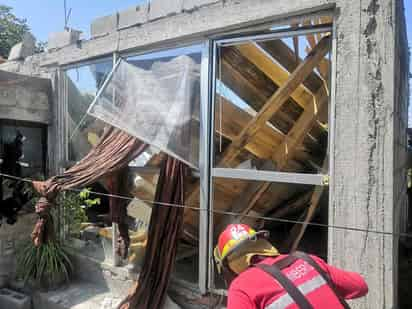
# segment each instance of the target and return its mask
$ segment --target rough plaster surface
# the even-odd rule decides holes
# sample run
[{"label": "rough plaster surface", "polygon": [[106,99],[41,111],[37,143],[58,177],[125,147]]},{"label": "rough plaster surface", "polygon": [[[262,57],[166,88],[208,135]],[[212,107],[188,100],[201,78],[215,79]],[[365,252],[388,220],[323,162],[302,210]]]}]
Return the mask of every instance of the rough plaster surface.
[{"label": "rough plaster surface", "polygon": [[152,0],[151,2],[150,0],[149,16],[149,20],[154,20],[171,15],[177,14],[181,12],[183,9],[183,0],[166,1],[164,0]]},{"label": "rough plaster surface", "polygon": [[200,7],[208,5],[213,4],[220,2],[219,0],[183,0],[183,10],[186,11],[191,11]]},{"label": "rough plaster surface", "polygon": [[50,107],[49,96],[51,92],[50,83],[46,80],[22,75],[18,75],[0,71],[0,79],[4,81],[0,85],[0,114],[2,119],[21,120],[48,124],[50,120]]},{"label": "rough plaster surface", "polygon": [[[394,13],[401,0],[291,0],[285,1],[257,0],[226,0],[196,9],[146,23],[138,27],[133,27],[82,43],[81,46],[70,46],[56,52],[34,56],[29,62],[26,58],[26,67],[49,66],[67,64],[105,55],[115,51],[128,51],[134,48],[142,50],[165,46],[175,46],[187,40],[201,39],[245,26],[284,18],[292,14],[297,15],[312,12],[335,5],[336,23],[335,44],[338,52],[334,55],[336,63],[333,73],[333,96],[335,106],[332,130],[334,144],[331,157],[331,171],[329,224],[390,232],[396,231],[396,201],[404,199],[404,189],[394,192],[405,178],[402,172],[394,172],[396,158],[405,156],[404,142],[401,141],[395,156],[393,147],[404,128],[395,126],[398,121],[395,111],[401,100],[395,100],[395,66],[394,61],[396,50],[405,46],[395,46],[395,30],[399,17]],[[337,266],[360,272],[366,279],[369,285],[368,297],[353,302],[353,308],[391,308],[396,305],[397,239],[380,234],[329,229],[328,261]],[[399,111],[404,119],[406,113]]]},{"label": "rough plaster surface", "polygon": [[148,21],[148,6],[143,4],[142,5],[130,8],[119,12],[118,15],[119,13],[118,29],[121,30],[121,29],[137,25],[143,24]]},{"label": "rough plaster surface", "polygon": [[59,32],[53,32],[49,34],[47,45],[47,50],[51,50],[74,44],[79,40],[81,32],[76,30],[70,29],[71,30],[67,30]]},{"label": "rough plaster surface", "polygon": [[90,32],[92,37],[96,37],[103,36],[109,33],[113,32],[117,29],[118,21],[118,13],[110,15],[101,17],[100,17],[94,20],[93,21],[91,25]]}]

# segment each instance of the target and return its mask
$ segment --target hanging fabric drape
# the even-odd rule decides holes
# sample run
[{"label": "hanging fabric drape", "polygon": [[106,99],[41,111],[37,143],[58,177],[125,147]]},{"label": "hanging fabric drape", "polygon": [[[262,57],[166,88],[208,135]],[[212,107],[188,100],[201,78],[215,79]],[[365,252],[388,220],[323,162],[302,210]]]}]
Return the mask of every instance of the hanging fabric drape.
[{"label": "hanging fabric drape", "polygon": [[165,204],[171,204],[184,205],[184,180],[187,173],[187,166],[172,157],[167,157],[163,163],[158,183],[149,227],[147,248],[143,265],[138,281],[132,289],[129,295],[118,308],[123,309],[161,309],[165,299],[171,273],[174,265],[177,248],[177,243],[183,223],[183,217],[184,209],[181,207],[173,207],[165,206]]},{"label": "hanging fabric drape", "polygon": [[72,188],[86,186],[94,182],[103,177],[112,175],[123,168],[132,160],[139,155],[146,149],[147,145],[141,142],[137,139],[118,129],[112,127],[106,128],[98,144],[80,161],[61,175],[55,176],[45,181],[39,182],[33,182],[33,186],[42,196],[36,205],[36,211],[39,217],[33,232],[32,237],[34,244],[38,246],[46,242],[53,232],[51,217],[49,211],[58,192]]}]

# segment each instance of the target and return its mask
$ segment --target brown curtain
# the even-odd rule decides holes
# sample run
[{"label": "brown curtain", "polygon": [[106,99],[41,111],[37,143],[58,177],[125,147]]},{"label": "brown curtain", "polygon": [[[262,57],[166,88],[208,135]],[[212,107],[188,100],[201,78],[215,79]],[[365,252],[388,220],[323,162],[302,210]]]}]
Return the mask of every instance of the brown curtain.
[{"label": "brown curtain", "polygon": [[[33,186],[43,196],[39,200],[36,206],[36,211],[40,216],[32,234],[33,241],[36,245],[40,245],[48,240],[49,237],[53,237],[53,231],[52,222],[49,210],[57,193],[61,191],[76,187],[86,186],[105,176],[114,176],[114,173],[120,170],[146,149],[147,145],[126,133],[116,128],[106,128],[100,141],[82,160],[61,175],[52,177],[46,181],[40,182],[33,182]],[[112,210],[112,217],[118,216]],[[117,211],[122,207],[116,207]]]},{"label": "brown curtain", "polygon": [[187,172],[187,168],[184,164],[168,156],[163,163],[156,191],[155,202],[153,206],[148,235],[148,242],[144,261],[139,280],[132,289],[129,295],[118,308],[123,309],[155,309],[162,308],[165,299],[171,273],[174,265],[177,248],[177,243],[183,222],[183,218],[184,208],[168,206],[164,204],[184,205],[184,180]]}]

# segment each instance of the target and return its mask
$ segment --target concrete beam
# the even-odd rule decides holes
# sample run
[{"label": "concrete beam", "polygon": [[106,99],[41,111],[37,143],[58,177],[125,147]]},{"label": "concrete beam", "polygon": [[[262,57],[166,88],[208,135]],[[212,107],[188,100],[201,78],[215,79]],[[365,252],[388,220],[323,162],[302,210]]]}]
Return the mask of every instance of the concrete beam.
[{"label": "concrete beam", "polygon": [[171,15],[175,15],[182,12],[183,8],[183,0],[172,0],[174,1],[166,0],[153,0],[150,2],[149,11],[149,20],[154,20],[166,17]]},{"label": "concrete beam", "polygon": [[148,15],[149,9],[148,5],[144,4],[143,4],[139,6],[132,7],[128,9],[121,11],[118,12],[118,30],[119,30],[146,23],[148,20]]},{"label": "concrete beam", "polygon": [[41,79],[23,75],[13,74],[8,72],[0,71],[0,112],[1,118],[6,119],[27,121],[48,124],[50,121],[50,105],[49,98],[51,91],[51,85],[49,80]]},{"label": "concrete beam", "polygon": [[219,0],[183,0],[183,10],[186,11],[192,11],[198,8],[209,5],[214,4],[220,2]]},{"label": "concrete beam", "polygon": [[[201,40],[208,36],[264,22],[279,20],[284,20],[287,16],[313,13],[322,10],[334,8],[327,0],[290,0],[286,6],[283,1],[274,3],[269,0],[264,0],[257,5],[253,0],[236,1],[232,3],[228,1],[224,3],[220,0],[218,3],[196,9],[190,12],[186,12],[154,21],[148,22],[138,27],[130,27],[117,32],[112,31],[110,27],[102,25],[104,29],[94,32],[98,37],[82,42],[81,46],[69,46],[51,53],[37,55],[33,61],[39,63],[40,66],[63,65],[103,56],[115,52],[129,51],[133,49],[150,49],[158,47],[176,46],[186,41]],[[107,22],[112,28],[116,24],[112,15]],[[95,26],[106,23],[103,21],[95,22]]]}]

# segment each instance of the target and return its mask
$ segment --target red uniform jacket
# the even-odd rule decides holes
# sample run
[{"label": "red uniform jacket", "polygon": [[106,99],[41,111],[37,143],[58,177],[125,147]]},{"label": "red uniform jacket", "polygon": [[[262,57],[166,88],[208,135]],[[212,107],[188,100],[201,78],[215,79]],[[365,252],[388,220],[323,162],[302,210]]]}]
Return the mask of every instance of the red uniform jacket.
[{"label": "red uniform jacket", "polygon": [[[262,270],[254,267],[253,266],[239,275],[230,285],[228,297],[228,309],[298,309],[292,298],[288,295],[280,284],[271,276]],[[337,297],[318,272],[306,262],[299,259],[289,266],[281,270],[301,291],[314,308],[343,308]],[[326,264],[323,260],[315,256],[311,256],[325,272],[329,275],[337,290],[343,298],[348,299],[357,298],[365,295],[368,291],[367,284],[359,274],[342,270]],[[275,258],[266,258],[260,263],[272,265],[277,261],[285,257],[285,254]]]}]

